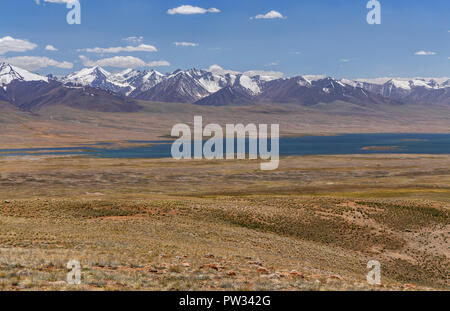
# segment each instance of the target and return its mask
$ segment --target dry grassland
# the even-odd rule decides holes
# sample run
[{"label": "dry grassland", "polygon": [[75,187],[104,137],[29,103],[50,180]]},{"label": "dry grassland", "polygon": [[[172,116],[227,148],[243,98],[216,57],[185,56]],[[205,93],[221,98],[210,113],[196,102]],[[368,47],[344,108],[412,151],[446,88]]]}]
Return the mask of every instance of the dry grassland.
[{"label": "dry grassland", "polygon": [[[245,161],[200,161],[101,159],[78,157],[0,157],[0,290],[191,290],[373,290],[449,289],[450,253],[450,155],[355,155],[348,156],[282,157],[279,170],[271,172],[258,171],[259,162]],[[366,283],[367,263],[371,258],[382,263],[382,286],[371,286]],[[66,285],[67,261],[77,259],[82,264],[82,284],[78,286]]]}]

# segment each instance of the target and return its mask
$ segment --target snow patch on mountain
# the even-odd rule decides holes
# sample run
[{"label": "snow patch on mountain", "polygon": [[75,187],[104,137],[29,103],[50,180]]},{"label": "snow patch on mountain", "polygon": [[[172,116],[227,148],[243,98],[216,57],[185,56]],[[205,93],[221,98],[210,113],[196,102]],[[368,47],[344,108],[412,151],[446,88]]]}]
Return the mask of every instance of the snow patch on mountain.
[{"label": "snow patch on mountain", "polygon": [[41,81],[48,82],[48,78],[43,76],[38,75],[30,72],[24,69],[10,65],[6,63],[0,63],[0,86],[9,85],[13,80],[24,81]]},{"label": "snow patch on mountain", "polygon": [[357,79],[352,82],[363,83],[377,85],[391,85],[406,90],[410,90],[415,87],[423,87],[431,89],[438,89],[450,87],[450,78],[446,77],[436,78],[423,78],[419,77],[413,78],[389,78],[383,77],[385,78],[365,79]]},{"label": "snow patch on mountain", "polygon": [[219,79],[206,79],[203,77],[199,79],[199,83],[210,93],[214,93],[222,89],[221,85],[219,83]]},{"label": "snow patch on mountain", "polygon": [[[419,101],[423,100],[430,101],[434,100],[435,96],[445,96],[440,93],[432,94],[430,98],[426,93],[450,87],[450,78],[394,78],[358,79],[354,80],[346,79],[337,80],[323,75],[307,75],[290,78],[284,78],[281,73],[264,71],[248,71],[243,73],[224,69],[219,66],[215,65],[206,70],[193,68],[188,70],[176,70],[171,73],[163,74],[153,70],[145,71],[129,69],[116,73],[111,73],[99,67],[87,68],[66,77],[61,81],[75,85],[86,85],[111,91],[143,100],[187,102],[194,102],[217,93],[226,88],[231,88],[229,93],[223,92],[219,94],[229,97],[245,95],[254,96],[260,95],[266,91],[267,86],[273,82],[281,83],[290,81],[310,90],[317,88],[320,92],[334,96],[340,96],[347,97],[351,94],[356,94],[349,87],[357,91],[365,97],[372,93],[397,100],[405,98],[411,94],[410,100]],[[309,92],[304,89],[298,92]]]},{"label": "snow patch on mountain", "polygon": [[90,85],[95,81],[102,78],[106,80],[111,74],[102,68],[98,66],[94,67],[88,68],[84,68],[77,72],[75,72],[71,74],[64,78],[63,77],[63,82],[66,83],[70,83],[78,85],[88,86]]},{"label": "snow patch on mountain", "polygon": [[310,83],[313,82],[325,79],[327,77],[324,75],[302,75],[302,79],[303,78]]},{"label": "snow patch on mountain", "polygon": [[407,90],[411,90],[411,88],[410,81],[398,80],[392,79],[394,80],[391,80],[386,83],[387,85],[395,87],[401,89]]},{"label": "snow patch on mountain", "polygon": [[261,93],[261,90],[258,84],[255,80],[250,77],[246,75],[241,75],[239,79],[239,81],[240,85],[250,91],[251,93],[256,95],[257,94]]}]

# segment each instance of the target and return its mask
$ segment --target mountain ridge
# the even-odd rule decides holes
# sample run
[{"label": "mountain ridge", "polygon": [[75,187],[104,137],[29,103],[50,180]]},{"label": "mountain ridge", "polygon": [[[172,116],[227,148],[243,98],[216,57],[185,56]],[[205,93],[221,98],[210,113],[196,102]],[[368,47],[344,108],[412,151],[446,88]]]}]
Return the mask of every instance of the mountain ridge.
[{"label": "mountain ridge", "polygon": [[[46,106],[61,105],[83,110],[101,111],[110,112],[134,112],[143,108],[133,99],[114,92],[97,87],[86,86],[80,87],[63,83],[57,80],[31,73],[23,69],[4,63],[0,63],[0,100],[8,102],[17,108],[22,110],[34,112]],[[99,70],[99,74],[105,74]]]},{"label": "mountain ridge", "polygon": [[[361,95],[369,97],[367,91],[389,99],[388,102],[395,101],[401,101],[419,103],[430,103],[434,102],[448,104],[448,96],[450,85],[450,78],[394,78],[360,79],[353,80],[345,79],[335,79],[331,77],[304,75],[286,78],[270,77],[263,77],[257,74],[251,74],[232,72],[219,73],[212,71],[193,68],[185,71],[178,69],[171,73],[162,74],[156,71],[142,71],[131,69],[127,69],[122,72],[110,75],[109,81],[116,84],[116,88],[100,84],[100,87],[142,100],[169,102],[193,103],[204,105],[221,106],[227,104],[225,98],[229,98],[229,105],[238,105],[261,102],[265,96],[275,102],[292,102],[296,100],[272,97],[267,90],[274,81],[279,85],[284,84],[284,89],[294,81],[301,83],[305,94],[298,95],[297,102],[308,97],[308,101],[301,104],[311,104],[316,96],[318,100],[327,97],[329,102],[332,98],[318,93],[326,93],[337,87],[341,88],[352,87],[346,90],[346,94]],[[307,96],[316,85],[329,83],[332,87],[315,88],[315,96]],[[125,75],[136,77],[148,76],[145,82],[139,79],[125,79]],[[355,89],[363,89],[366,93],[356,94]],[[77,82],[65,77],[62,81]],[[85,84],[96,88],[95,83]],[[349,98],[340,96],[341,101]],[[123,88],[118,87],[118,83],[122,83]],[[238,103],[240,97],[244,102]],[[217,98],[217,103],[213,98]]]},{"label": "mountain ridge", "polygon": [[[249,105],[263,103],[289,103],[307,106],[323,103],[342,101],[361,106],[384,104],[397,105],[412,103],[450,105],[450,78],[391,78],[340,80],[325,76],[297,76],[284,78],[237,72],[218,72],[193,68],[186,70],[178,69],[171,73],[163,74],[154,70],[144,70],[126,69],[116,73],[109,72],[99,66],[82,69],[61,78],[51,78],[38,75],[5,63],[0,63],[0,99],[16,103],[17,95],[23,100],[34,101],[42,99],[42,90],[46,90],[46,83],[54,86],[59,82],[59,87],[75,96],[74,89],[84,90],[78,95],[82,97],[88,87],[91,90],[98,89],[105,93],[97,92],[97,96],[112,97],[124,103],[136,104],[135,100],[188,103],[192,104],[212,106],[241,105]],[[16,86],[14,96],[7,89],[16,83],[30,84],[29,88]],[[26,90],[27,95],[18,94],[17,90]],[[40,106],[23,103],[21,107]],[[58,97],[45,97],[51,98],[58,101]],[[80,105],[87,109],[86,105]]]}]

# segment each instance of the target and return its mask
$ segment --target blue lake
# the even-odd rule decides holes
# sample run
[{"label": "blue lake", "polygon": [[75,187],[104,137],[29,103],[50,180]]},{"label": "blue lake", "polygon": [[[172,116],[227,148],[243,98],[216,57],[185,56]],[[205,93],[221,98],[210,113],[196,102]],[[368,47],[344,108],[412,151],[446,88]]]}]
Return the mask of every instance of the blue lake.
[{"label": "blue lake", "polygon": [[[378,153],[399,154],[450,154],[450,134],[344,134],[346,135],[328,136],[320,136],[290,137],[280,138],[280,156],[299,155],[331,155],[354,154],[374,154]],[[129,141],[137,143],[150,143],[155,144],[150,146],[140,146],[125,148],[114,148],[114,145],[109,143],[101,143],[89,145],[80,145],[79,147],[61,148],[19,149],[0,149],[0,156],[41,155],[87,155],[92,157],[111,158],[166,158],[171,157],[171,141]]]}]

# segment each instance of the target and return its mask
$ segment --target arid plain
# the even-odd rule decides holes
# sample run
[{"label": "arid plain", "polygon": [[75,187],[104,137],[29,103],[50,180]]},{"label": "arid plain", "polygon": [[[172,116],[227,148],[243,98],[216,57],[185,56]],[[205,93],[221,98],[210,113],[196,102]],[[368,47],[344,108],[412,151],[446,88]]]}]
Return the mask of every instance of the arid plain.
[{"label": "arid plain", "polygon": [[[259,171],[259,161],[178,161],[170,159],[103,159],[80,156],[39,156],[30,154],[22,157],[0,157],[0,289],[19,290],[109,290],[345,290],[388,290],[449,289],[450,253],[449,249],[450,155],[363,155],[282,157],[278,171]],[[146,104],[146,112],[137,114],[105,114],[58,110],[32,115],[4,108],[1,121],[3,148],[74,146],[78,144],[108,141],[124,144],[129,140],[165,139],[176,122],[192,122],[194,115],[203,115],[208,122],[280,123],[283,135],[331,134],[357,132],[448,132],[449,116],[436,108],[432,123],[425,109],[423,114],[403,115],[392,110],[359,113],[348,107],[352,114],[333,114],[329,106],[326,113],[286,107],[234,107],[227,110],[172,104]],[[77,286],[66,284],[67,261],[77,259],[82,265],[82,284]],[[382,266],[382,286],[371,286],[366,281],[368,260],[378,260]]]}]

